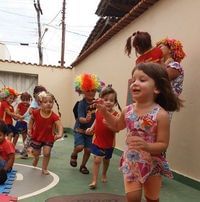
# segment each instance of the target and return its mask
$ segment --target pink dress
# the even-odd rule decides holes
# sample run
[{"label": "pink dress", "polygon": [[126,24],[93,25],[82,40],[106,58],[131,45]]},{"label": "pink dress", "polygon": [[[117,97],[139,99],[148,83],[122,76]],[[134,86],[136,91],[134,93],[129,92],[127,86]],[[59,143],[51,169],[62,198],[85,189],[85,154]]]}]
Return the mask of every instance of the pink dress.
[{"label": "pink dress", "polygon": [[123,173],[127,181],[134,181],[144,183],[148,177],[148,176],[153,175],[163,175],[172,178],[172,173],[169,168],[168,164],[163,154],[156,155],[152,155],[148,152],[141,150],[129,150],[128,147],[129,136],[137,136],[143,138],[147,142],[152,143],[156,141],[157,122],[156,118],[158,113],[161,108],[159,105],[155,105],[151,111],[145,115],[140,117],[137,115],[134,109],[135,106],[132,104],[127,106],[127,110],[125,116],[126,126],[127,128],[126,147],[121,159],[121,165],[120,169]]}]

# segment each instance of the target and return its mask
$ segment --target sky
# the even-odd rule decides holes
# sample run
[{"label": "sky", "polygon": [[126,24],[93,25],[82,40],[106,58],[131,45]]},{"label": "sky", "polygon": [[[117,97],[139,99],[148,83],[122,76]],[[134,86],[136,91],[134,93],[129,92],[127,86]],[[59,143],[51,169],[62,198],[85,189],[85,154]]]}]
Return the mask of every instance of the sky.
[{"label": "sky", "polygon": [[[11,56],[11,60],[24,62],[39,63],[38,49],[37,45],[38,37],[37,14],[33,4],[35,0],[0,0],[0,42],[5,44]],[[66,0],[65,21],[66,26],[65,43],[65,66],[69,66],[77,57],[87,39],[99,18],[95,13],[100,0]],[[62,27],[61,25],[63,0],[40,0],[40,5],[44,15],[40,15],[41,21],[42,44],[43,56],[43,64],[52,65],[58,65],[61,57],[61,49]],[[28,45],[24,46],[23,43]]]}]

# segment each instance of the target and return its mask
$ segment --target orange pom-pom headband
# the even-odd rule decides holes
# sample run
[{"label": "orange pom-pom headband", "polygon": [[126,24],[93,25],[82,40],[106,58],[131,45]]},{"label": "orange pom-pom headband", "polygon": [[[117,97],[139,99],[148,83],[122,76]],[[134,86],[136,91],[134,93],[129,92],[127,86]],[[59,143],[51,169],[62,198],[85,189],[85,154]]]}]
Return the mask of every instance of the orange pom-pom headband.
[{"label": "orange pom-pom headband", "polygon": [[165,38],[167,39],[164,39],[158,42],[157,43],[156,45],[158,46],[163,44],[164,45],[168,47],[170,49],[172,58],[175,59],[173,60],[177,62],[181,62],[181,61],[186,55],[183,50],[183,47],[180,41],[175,39],[171,39]]},{"label": "orange pom-pom headband", "polygon": [[18,94],[13,88],[7,87],[5,87],[1,89],[0,92],[0,98],[2,99],[7,97],[11,95],[14,95],[15,97],[19,95]]},{"label": "orange pom-pom headband", "polygon": [[91,74],[85,73],[83,74],[82,74],[76,77],[74,81],[75,90],[76,92],[81,93],[84,91],[95,90],[99,92],[100,92],[102,88],[105,84],[101,81],[100,80],[95,74]]}]

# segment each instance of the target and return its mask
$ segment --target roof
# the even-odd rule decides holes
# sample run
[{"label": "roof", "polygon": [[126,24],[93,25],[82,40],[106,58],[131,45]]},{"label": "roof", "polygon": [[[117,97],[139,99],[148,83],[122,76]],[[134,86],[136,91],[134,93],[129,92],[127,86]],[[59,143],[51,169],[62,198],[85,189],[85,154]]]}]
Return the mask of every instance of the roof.
[{"label": "roof", "polygon": [[130,11],[140,0],[101,0],[95,13],[96,14],[99,16],[109,16],[122,17]]},{"label": "roof", "polygon": [[[5,62],[15,64],[32,65],[31,66],[45,67],[58,68],[63,68],[61,66],[51,65],[40,65],[36,63],[29,63],[17,61],[11,60],[6,60],[0,59],[0,62]],[[67,67],[65,68],[69,68],[71,67]]]},{"label": "roof", "polygon": [[[88,56],[112,37],[141,15],[150,7],[160,0],[139,0],[131,9],[128,13],[125,14],[122,18],[116,17],[111,17],[109,16],[108,20],[112,19],[112,27],[111,25],[109,29],[109,26],[105,27],[105,18],[100,18],[90,35],[79,55],[75,61],[71,64],[72,67],[78,64]],[[98,6],[96,13],[102,14],[106,13],[106,6],[104,5],[106,0],[102,0]],[[124,3],[128,1],[128,2],[132,2],[134,1],[118,0],[107,0],[108,4],[114,2],[122,2]],[[100,9],[99,6],[100,8],[102,4],[102,8]],[[98,33],[102,33],[98,35]],[[104,6],[105,9],[103,9]]]}]

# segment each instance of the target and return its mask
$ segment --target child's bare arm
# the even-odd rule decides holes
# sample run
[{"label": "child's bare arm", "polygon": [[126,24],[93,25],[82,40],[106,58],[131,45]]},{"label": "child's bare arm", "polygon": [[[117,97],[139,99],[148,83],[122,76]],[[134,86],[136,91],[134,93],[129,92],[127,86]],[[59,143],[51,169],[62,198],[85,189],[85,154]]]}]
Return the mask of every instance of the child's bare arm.
[{"label": "child's bare arm", "polygon": [[97,100],[95,104],[97,109],[102,113],[106,121],[110,126],[111,127],[115,129],[117,131],[119,131],[125,128],[126,127],[125,118],[125,113],[126,109],[123,110],[121,114],[117,117],[113,116],[110,112],[108,112],[103,102],[104,101],[100,99],[98,100]]},{"label": "child's bare arm", "polygon": [[5,112],[13,118],[16,119],[23,119],[23,116],[20,115],[16,113],[12,112],[7,108],[6,110],[5,108]]},{"label": "child's bare arm", "polygon": [[94,134],[94,130],[96,122],[96,120],[95,120],[92,125],[91,127],[86,129],[86,134],[89,135],[93,135]]},{"label": "child's bare arm", "polygon": [[55,136],[54,135],[54,140],[56,140],[62,138],[63,134],[63,128],[62,124],[60,120],[59,120],[55,122],[57,132]]}]

